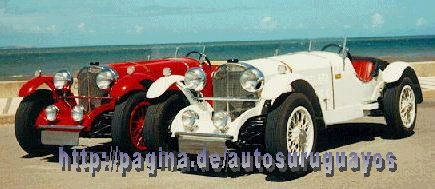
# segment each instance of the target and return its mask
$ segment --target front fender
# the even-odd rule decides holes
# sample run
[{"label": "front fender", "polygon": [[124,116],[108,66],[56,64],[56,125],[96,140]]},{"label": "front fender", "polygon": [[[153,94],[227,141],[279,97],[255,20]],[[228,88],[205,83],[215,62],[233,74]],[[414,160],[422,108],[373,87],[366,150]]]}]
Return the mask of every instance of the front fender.
[{"label": "front fender", "polygon": [[302,76],[298,74],[291,73],[289,74],[282,74],[273,76],[265,82],[263,89],[261,93],[261,98],[265,99],[266,100],[272,100],[280,96],[281,94],[290,92],[292,91],[292,87],[291,86],[292,82],[297,80],[302,79]]},{"label": "front fender", "polygon": [[398,62],[394,62],[388,65],[384,71],[382,73],[382,80],[387,83],[391,83],[399,80],[402,75],[404,71],[407,67],[410,67],[410,64],[406,62],[396,61]]},{"label": "front fender", "polygon": [[184,76],[178,75],[170,75],[172,76],[162,77],[161,77],[154,82],[149,88],[147,94],[147,98],[156,98],[160,96],[165,93],[165,91],[169,89],[174,83],[185,80],[184,79]]},{"label": "front fender", "polygon": [[133,91],[137,91],[140,90],[144,91],[148,87],[147,84],[151,81],[155,79],[146,74],[139,73],[135,73],[135,74],[128,75],[123,77],[114,84],[111,88],[110,92],[110,96],[118,100],[125,95]]},{"label": "front fender", "polygon": [[403,76],[409,77],[412,80],[413,84],[413,89],[415,90],[417,103],[419,104],[423,102],[423,95],[419,81],[417,76],[414,70],[410,65],[409,63],[403,62],[394,62],[390,64],[389,64],[386,69],[382,72],[382,79],[386,84],[391,83],[401,80],[399,79]]},{"label": "front fender", "polygon": [[55,89],[53,82],[53,77],[51,76],[39,76],[41,77],[36,77],[30,80],[23,84],[18,93],[19,97],[25,97],[30,95],[34,93],[41,85],[46,84],[53,92]]}]

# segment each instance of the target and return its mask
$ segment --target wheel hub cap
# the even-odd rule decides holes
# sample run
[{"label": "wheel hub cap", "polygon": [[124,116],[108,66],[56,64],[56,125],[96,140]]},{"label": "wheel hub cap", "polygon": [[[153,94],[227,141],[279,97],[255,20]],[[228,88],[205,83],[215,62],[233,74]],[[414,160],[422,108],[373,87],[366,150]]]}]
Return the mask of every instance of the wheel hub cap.
[{"label": "wheel hub cap", "polygon": [[287,147],[289,152],[300,152],[298,153],[307,152],[311,152],[314,142],[314,126],[312,121],[311,116],[306,108],[300,106],[295,108],[291,114],[288,121],[287,126]]},{"label": "wheel hub cap", "polygon": [[404,127],[409,128],[410,128],[415,120],[415,97],[414,92],[411,87],[412,86],[407,85],[405,86],[404,86],[401,92],[399,102],[400,115],[402,123],[403,123]]}]

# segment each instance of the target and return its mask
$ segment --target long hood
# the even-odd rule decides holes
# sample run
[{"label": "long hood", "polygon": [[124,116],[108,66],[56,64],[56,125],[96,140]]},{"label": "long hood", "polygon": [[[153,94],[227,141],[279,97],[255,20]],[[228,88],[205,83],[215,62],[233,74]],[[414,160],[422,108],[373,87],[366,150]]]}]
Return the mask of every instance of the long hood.
[{"label": "long hood", "polygon": [[293,53],[272,57],[265,58],[246,61],[244,62],[251,65],[263,72],[266,77],[278,74],[278,66],[284,64],[288,66],[292,71],[292,73],[300,73],[302,74],[310,71],[311,70],[323,70],[327,69],[330,70],[331,66],[341,61],[341,57],[337,53],[321,52],[316,51],[312,52],[303,52]]},{"label": "long hood", "polygon": [[199,67],[199,63],[195,60],[190,58],[168,58],[164,59],[158,59],[146,61],[125,62],[109,64],[109,66],[116,70],[121,77],[127,74],[127,68],[130,66],[135,66],[135,73],[139,73],[151,75],[155,76],[157,80],[157,78],[162,76],[162,70],[167,67],[172,69],[172,74],[180,75],[184,75],[188,68],[193,67]]}]

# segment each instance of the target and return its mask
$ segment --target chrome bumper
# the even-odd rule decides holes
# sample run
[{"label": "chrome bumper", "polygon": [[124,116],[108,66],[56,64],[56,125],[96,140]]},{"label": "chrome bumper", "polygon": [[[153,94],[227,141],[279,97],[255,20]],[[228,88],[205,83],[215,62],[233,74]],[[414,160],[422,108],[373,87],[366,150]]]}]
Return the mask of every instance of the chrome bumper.
[{"label": "chrome bumper", "polygon": [[40,125],[39,128],[44,130],[47,129],[58,129],[65,130],[78,131],[84,128],[84,126],[79,125],[75,126],[59,125]]},{"label": "chrome bumper", "polygon": [[[39,127],[41,130],[41,143],[45,145],[63,145],[74,146],[79,144],[79,136],[80,132],[79,131],[85,127],[80,125],[76,126],[72,126],[54,125],[43,125]],[[59,129],[57,130],[50,130],[52,129]]]},{"label": "chrome bumper", "polygon": [[233,137],[229,135],[216,134],[196,133],[178,133],[177,136],[178,136],[179,144],[179,150],[180,152],[184,152],[190,154],[197,154],[203,152],[204,150],[209,154],[213,153],[224,154],[226,150],[226,142],[231,140]]}]

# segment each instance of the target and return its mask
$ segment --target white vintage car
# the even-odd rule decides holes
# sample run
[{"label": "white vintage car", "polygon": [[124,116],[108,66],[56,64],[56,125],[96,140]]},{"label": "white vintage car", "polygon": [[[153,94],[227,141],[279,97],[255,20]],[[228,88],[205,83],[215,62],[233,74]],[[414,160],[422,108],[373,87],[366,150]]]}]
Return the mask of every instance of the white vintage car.
[{"label": "white vintage car", "polygon": [[[395,62],[389,63],[376,58],[362,57],[351,57],[345,42],[341,45],[333,44],[326,45],[321,51],[310,51],[293,53],[277,56],[239,62],[234,60],[219,66],[212,74],[213,97],[204,96],[201,91],[208,85],[206,73],[199,68],[192,68],[184,75],[165,75],[152,84],[147,93],[147,98],[158,98],[171,86],[175,84],[183,93],[189,103],[169,120],[169,125],[150,124],[143,127],[149,130],[143,135],[150,149],[157,149],[162,146],[168,146],[168,141],[161,138],[166,134],[174,142],[169,145],[177,145],[180,151],[194,153],[205,148],[215,152],[227,148],[252,146],[263,147],[269,153],[286,152],[312,152],[315,148],[317,131],[330,125],[347,122],[353,119],[368,116],[384,116],[392,136],[404,137],[413,133],[417,115],[417,105],[423,101],[421,89],[414,71],[407,62]],[[337,48],[338,53],[326,52],[331,47]]]}]

